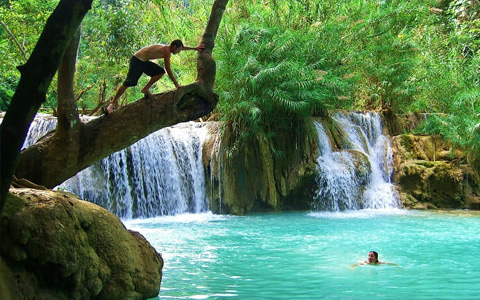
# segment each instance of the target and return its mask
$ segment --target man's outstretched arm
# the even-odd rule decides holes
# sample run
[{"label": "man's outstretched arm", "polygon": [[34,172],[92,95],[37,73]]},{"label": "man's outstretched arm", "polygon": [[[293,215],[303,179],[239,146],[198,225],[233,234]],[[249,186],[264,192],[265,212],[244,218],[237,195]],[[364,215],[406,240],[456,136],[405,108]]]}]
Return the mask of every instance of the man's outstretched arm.
[{"label": "man's outstretched arm", "polygon": [[200,52],[201,51],[205,48],[205,44],[202,43],[200,44],[196,47],[191,47],[185,46],[181,49],[184,50],[196,50]]}]

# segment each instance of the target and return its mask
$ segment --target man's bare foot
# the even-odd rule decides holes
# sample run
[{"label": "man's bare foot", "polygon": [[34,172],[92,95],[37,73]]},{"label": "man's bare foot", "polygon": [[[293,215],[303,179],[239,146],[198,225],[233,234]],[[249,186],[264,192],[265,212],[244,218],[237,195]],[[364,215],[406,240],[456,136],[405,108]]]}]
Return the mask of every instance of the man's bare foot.
[{"label": "man's bare foot", "polygon": [[111,103],[105,108],[104,112],[107,114],[111,114],[112,113],[114,109],[114,105]]}]

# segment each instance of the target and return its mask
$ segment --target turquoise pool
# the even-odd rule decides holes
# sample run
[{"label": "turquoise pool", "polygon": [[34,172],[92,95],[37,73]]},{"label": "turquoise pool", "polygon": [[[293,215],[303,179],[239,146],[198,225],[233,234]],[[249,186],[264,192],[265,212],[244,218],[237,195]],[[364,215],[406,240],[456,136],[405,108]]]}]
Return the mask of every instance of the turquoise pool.
[{"label": "turquoise pool", "polygon": [[[358,211],[335,213],[286,213],[253,215],[242,217],[214,215],[209,213],[126,221],[126,226],[143,234],[162,255],[165,261],[164,272],[159,299],[428,299],[480,299],[480,213],[468,211],[362,210]],[[388,265],[349,267],[355,263],[365,260],[370,250],[378,251],[380,260],[396,263],[398,267]]]}]

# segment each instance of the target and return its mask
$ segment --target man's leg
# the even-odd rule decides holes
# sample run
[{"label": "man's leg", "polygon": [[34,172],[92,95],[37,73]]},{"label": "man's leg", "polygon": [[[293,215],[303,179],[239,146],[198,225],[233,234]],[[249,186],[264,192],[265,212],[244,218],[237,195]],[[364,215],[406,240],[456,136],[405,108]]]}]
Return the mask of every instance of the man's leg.
[{"label": "man's leg", "polygon": [[130,58],[129,69],[126,78],[122,85],[118,89],[114,97],[109,104],[105,109],[105,113],[108,114],[112,113],[117,102],[119,98],[123,95],[127,88],[132,86],[136,86],[139,79],[143,72],[143,67],[146,64],[134,56],[132,56],[131,60]]},{"label": "man's leg", "polygon": [[109,114],[113,112],[114,108],[115,105],[118,100],[123,94],[128,87],[127,87],[122,84],[118,89],[114,97],[110,102],[106,109],[107,113]]},{"label": "man's leg", "polygon": [[163,73],[159,74],[151,77],[151,79],[149,81],[141,91],[143,93],[147,96],[152,96],[152,94],[149,89],[152,85],[160,79],[165,74]]}]

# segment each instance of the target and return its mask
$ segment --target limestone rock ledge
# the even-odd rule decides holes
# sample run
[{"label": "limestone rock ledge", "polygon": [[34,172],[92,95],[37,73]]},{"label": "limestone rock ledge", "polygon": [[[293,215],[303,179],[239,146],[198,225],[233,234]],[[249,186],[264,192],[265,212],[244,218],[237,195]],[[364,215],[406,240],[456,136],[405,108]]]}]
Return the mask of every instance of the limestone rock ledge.
[{"label": "limestone rock ledge", "polygon": [[0,224],[0,299],[33,299],[37,300],[58,299],[145,299],[157,296],[160,288],[163,264],[162,258],[142,235],[137,232],[127,230],[118,218],[104,209],[92,203],[80,200],[72,194],[49,190],[11,189],[5,205]]},{"label": "limestone rock ledge", "polygon": [[461,151],[453,149],[449,144],[434,136],[422,136],[405,134],[392,137],[392,144],[394,151],[394,169],[393,176],[399,190],[403,205],[408,208],[423,209],[433,208],[480,209],[480,185],[479,176],[472,167],[465,162],[465,157]]},{"label": "limestone rock ledge", "polygon": [[311,205],[308,194],[315,187],[316,159],[318,152],[315,136],[306,134],[308,128],[302,131],[299,127],[295,127],[289,132],[283,132],[270,138],[263,136],[251,136],[240,138],[235,135],[232,124],[226,124],[216,123],[209,126],[210,133],[203,145],[203,161],[206,174],[209,174],[210,179],[207,183],[207,190],[210,194],[210,208],[214,213],[243,215],[250,212],[260,212],[309,209]]}]

